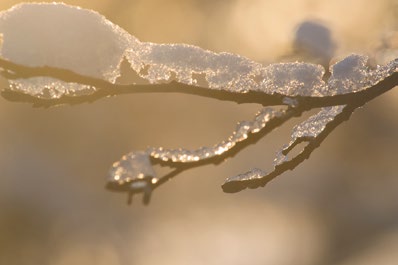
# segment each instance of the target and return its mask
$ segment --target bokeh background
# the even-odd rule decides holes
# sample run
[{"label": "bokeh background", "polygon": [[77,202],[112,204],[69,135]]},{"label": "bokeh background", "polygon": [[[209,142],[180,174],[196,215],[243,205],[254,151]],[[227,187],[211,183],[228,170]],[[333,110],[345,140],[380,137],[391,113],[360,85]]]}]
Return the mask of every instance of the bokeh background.
[{"label": "bokeh background", "polygon": [[[157,189],[149,206],[143,206],[138,196],[128,208],[125,194],[111,193],[104,189],[106,175],[111,164],[126,153],[152,146],[195,148],[216,143],[229,135],[238,121],[251,118],[260,106],[253,104],[242,105],[189,95],[169,94],[137,94],[106,98],[89,104],[48,108],[33,108],[29,103],[14,103],[0,97],[0,264],[86,265],[153,264],[324,264],[337,265],[398,264],[398,121],[398,89],[393,89],[356,112],[350,120],[338,127],[312,155],[310,159],[291,172],[286,173],[274,180],[264,188],[244,191],[237,194],[224,194],[220,187],[225,178],[255,167],[271,169],[275,151],[289,141],[290,128],[303,119],[295,119],[219,166],[211,165],[185,172]],[[290,0],[286,1],[238,0],[138,0],[134,1],[97,0],[93,1],[63,1],[97,11],[141,40],[162,43],[190,43],[210,50],[233,52],[267,64],[280,61],[302,60],[326,63],[353,52],[371,54],[378,62],[395,55],[398,48],[398,0],[364,0],[342,1]],[[1,0],[0,9],[6,9],[22,1]],[[1,89],[7,86],[6,80],[1,79]],[[319,38],[316,42],[306,43],[308,39]]]}]

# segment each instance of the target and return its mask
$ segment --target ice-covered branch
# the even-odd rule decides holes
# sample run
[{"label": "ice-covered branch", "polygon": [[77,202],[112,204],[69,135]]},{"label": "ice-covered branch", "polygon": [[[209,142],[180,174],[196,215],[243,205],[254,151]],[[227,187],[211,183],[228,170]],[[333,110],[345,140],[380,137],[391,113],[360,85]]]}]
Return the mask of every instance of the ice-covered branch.
[{"label": "ice-covered branch", "polygon": [[218,156],[228,151],[236,145],[237,143],[247,139],[249,134],[259,133],[267,124],[271,120],[286,115],[286,111],[282,110],[278,111],[271,108],[263,108],[255,117],[252,121],[242,121],[238,123],[236,128],[233,132],[231,136],[227,139],[211,147],[203,147],[196,150],[177,149],[149,148],[147,151],[151,157],[165,161],[180,162],[185,163],[198,161]]},{"label": "ice-covered branch", "polygon": [[[227,179],[223,186],[224,191],[231,192],[263,186],[271,179],[296,166],[306,159],[320,144],[330,132],[351,115],[355,109],[392,88],[398,84],[398,58],[386,64],[371,68],[367,63],[368,56],[352,54],[334,64],[328,70],[330,77],[326,77],[324,68],[319,65],[301,62],[281,63],[265,65],[241,56],[225,52],[217,53],[187,44],[158,44],[141,41],[96,12],[60,3],[24,3],[0,13],[0,32],[2,36],[0,55],[0,67],[2,76],[8,79],[10,86],[1,93],[9,100],[33,102],[36,106],[48,106],[65,103],[72,104],[94,101],[103,97],[129,93],[179,92],[244,103],[258,103],[264,106],[287,105],[283,111],[265,107],[252,121],[241,121],[231,136],[216,145],[195,150],[156,148],[150,148],[145,151],[134,151],[124,156],[112,166],[108,184],[109,189],[129,192],[129,203],[134,193],[144,192],[144,202],[148,202],[152,191],[170,178],[187,169],[210,163],[218,164],[227,156],[232,156],[247,146],[256,142],[273,129],[281,125],[291,117],[300,115],[307,110],[321,108],[320,112],[293,128],[291,141],[280,152],[270,174],[258,168]],[[127,62],[138,80],[135,84],[118,84],[123,59]],[[164,177],[158,177],[152,167],[155,164],[174,166],[175,170]],[[301,142],[307,142],[306,147],[296,156],[289,160],[286,155]]]},{"label": "ice-covered branch", "polygon": [[[355,93],[366,89],[388,76],[397,69],[397,62],[393,61],[389,64],[372,70],[366,66],[367,56],[352,55],[335,64],[331,69],[332,75],[327,85],[322,79],[325,71],[322,66],[308,63],[279,63],[266,66],[241,56],[229,53],[217,53],[186,44],[158,44],[140,41],[96,12],[59,3],[48,3],[34,4],[26,3],[15,6],[7,11],[0,12],[0,29],[3,39],[0,56],[16,64],[47,69],[46,67],[56,68],[74,72],[79,75],[99,79],[115,84],[120,74],[120,65],[123,59],[127,60],[142,82],[149,84],[161,84],[175,81],[181,84],[204,87],[213,90],[222,90],[238,93],[254,91],[269,95],[278,95],[292,97],[321,97]],[[10,89],[39,98],[54,99],[64,96],[77,96],[94,93],[97,85],[104,86],[102,82],[80,84],[73,80],[66,80],[58,73],[57,77],[46,74],[34,76],[10,79]]]},{"label": "ice-covered branch", "polygon": [[[263,187],[271,180],[288,170],[292,170],[308,158],[311,154],[335,128],[343,122],[349,119],[352,114],[357,108],[361,107],[373,99],[398,85],[398,73],[395,73],[369,89],[360,97],[355,98],[346,105],[339,105],[332,107],[324,107],[317,114],[312,116],[302,123],[294,127],[291,136],[292,140],[278,152],[274,162],[274,168],[271,172],[267,172],[257,169],[253,169],[243,174],[227,178],[222,187],[225,192],[232,193],[240,191],[247,188],[252,188]],[[298,144],[306,141],[307,144],[297,155],[290,159],[287,156]]]},{"label": "ice-covered branch", "polygon": [[[346,105],[339,105],[341,106],[328,107],[322,108],[320,112],[312,116],[305,121],[297,125],[293,128],[291,141],[278,152],[274,162],[274,170],[269,173],[267,173],[258,169],[251,170],[246,173],[231,177],[226,180],[222,187],[225,192],[236,192],[248,187],[251,188],[256,188],[260,186],[264,186],[269,180],[287,170],[291,166],[295,164],[301,163],[304,159],[309,157],[310,153],[320,144],[322,134],[324,133],[327,128],[331,131],[330,126],[331,122],[336,122],[337,117],[342,114]],[[287,155],[291,151],[299,144],[303,142],[307,142],[307,146],[302,149],[297,155],[290,160]]]},{"label": "ice-covered branch", "polygon": [[[178,174],[187,169],[207,164],[218,164],[228,156],[232,156],[247,146],[256,142],[266,134],[292,117],[300,115],[302,111],[292,108],[277,110],[270,108],[263,108],[254,118],[252,121],[245,121],[239,122],[236,128],[229,138],[211,147],[203,147],[195,150],[177,149],[149,148],[145,151],[134,151],[125,155],[118,161],[114,163],[110,171],[107,187],[108,189],[118,191],[127,191],[129,194],[129,203],[133,194],[145,191],[144,203],[148,203],[152,190],[170,178]],[[167,165],[177,169],[166,176],[158,177],[153,168],[154,164]],[[246,141],[250,135],[251,139]]]}]

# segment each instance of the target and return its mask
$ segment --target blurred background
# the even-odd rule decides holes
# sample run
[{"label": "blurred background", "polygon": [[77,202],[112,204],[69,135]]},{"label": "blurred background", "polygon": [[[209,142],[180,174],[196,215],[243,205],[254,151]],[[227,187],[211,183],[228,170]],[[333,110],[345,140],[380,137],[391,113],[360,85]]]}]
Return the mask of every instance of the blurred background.
[{"label": "blurred background", "polygon": [[[293,171],[285,173],[263,188],[224,195],[220,186],[225,178],[256,167],[271,171],[275,152],[289,140],[292,127],[303,119],[295,119],[276,130],[259,142],[218,166],[210,165],[182,173],[154,191],[150,206],[144,207],[138,195],[130,208],[126,204],[126,195],[104,190],[106,175],[112,163],[128,152],[154,146],[195,148],[214,144],[229,136],[238,121],[251,118],[261,107],[254,104],[243,105],[187,95],[171,94],[122,95],[79,105],[48,108],[33,108],[31,104],[9,102],[0,96],[0,264],[98,265],[141,264],[323,264],[338,265],[397,264],[398,258],[398,121],[398,90],[394,89],[368,104],[335,130],[309,159]],[[325,65],[352,52],[370,54],[373,61],[382,63],[398,56],[398,2],[394,0],[317,1],[313,0],[264,1],[260,0],[168,0],[138,0],[134,1],[112,0],[80,1],[63,1],[97,11],[141,40],[162,43],[190,43],[210,50],[233,52],[266,64],[282,61],[304,60]],[[1,0],[0,9],[4,10],[22,1]],[[1,89],[7,86],[6,80],[1,79]]]}]

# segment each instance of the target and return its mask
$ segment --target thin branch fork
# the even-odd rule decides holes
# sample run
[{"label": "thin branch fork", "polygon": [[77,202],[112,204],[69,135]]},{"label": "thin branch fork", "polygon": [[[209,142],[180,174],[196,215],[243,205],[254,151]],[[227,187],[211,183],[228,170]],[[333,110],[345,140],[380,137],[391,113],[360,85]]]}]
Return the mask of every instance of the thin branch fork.
[{"label": "thin branch fork", "polygon": [[[222,187],[225,192],[235,192],[247,188],[255,188],[264,185],[277,176],[288,170],[292,170],[310,156],[310,155],[336,127],[344,121],[349,119],[351,115],[356,109],[398,85],[398,73],[396,72],[368,89],[355,93],[324,97],[291,97],[298,103],[288,107],[284,114],[273,118],[267,122],[266,126],[256,133],[250,133],[245,141],[241,141],[227,151],[217,156],[198,161],[191,161],[187,163],[166,161],[151,157],[152,163],[174,168],[174,170],[167,174],[151,185],[152,191],[177,175],[189,169],[209,164],[219,164],[227,158],[232,157],[245,148],[257,142],[274,129],[280,126],[290,118],[299,116],[304,112],[316,108],[340,105],[346,105],[341,114],[337,115],[333,121],[327,124],[326,128],[314,139],[309,140],[307,146],[297,156],[286,162],[275,166],[274,170],[260,178],[255,178],[225,182]],[[125,94],[144,93],[182,93],[217,99],[225,101],[233,101],[237,103],[258,103],[264,106],[286,105],[283,95],[269,95],[259,92],[250,92],[242,94],[232,92],[225,90],[214,90],[172,82],[165,84],[138,85],[134,84],[127,85],[113,84],[101,79],[81,75],[68,70],[49,67],[32,67],[16,64],[0,57],[1,75],[7,79],[14,79],[36,77],[49,77],[58,79],[62,81],[78,83],[95,87],[96,91],[89,95],[77,96],[64,96],[58,99],[42,99],[8,90],[2,91],[2,96],[11,101],[29,102],[38,107],[48,107],[60,104],[78,104],[86,102],[92,102],[105,97]],[[145,201],[149,203],[149,197],[145,196]],[[133,192],[129,191],[130,199]]]}]

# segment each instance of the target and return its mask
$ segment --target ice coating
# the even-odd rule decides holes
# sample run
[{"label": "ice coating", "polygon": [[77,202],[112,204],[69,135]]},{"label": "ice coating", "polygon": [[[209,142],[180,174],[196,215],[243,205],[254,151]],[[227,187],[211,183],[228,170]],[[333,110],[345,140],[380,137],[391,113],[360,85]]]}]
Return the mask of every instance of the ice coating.
[{"label": "ice coating", "polygon": [[[274,169],[268,173],[260,169],[253,169],[245,173],[230,177],[226,179],[222,186],[224,192],[231,193],[238,192],[246,188],[256,188],[260,186],[264,186],[268,181],[277,175],[281,174],[281,172],[277,172],[282,165],[289,162],[287,155],[296,145],[302,142],[310,142],[318,138],[329,123],[335,120],[336,116],[343,112],[346,105],[341,105],[339,106],[327,107],[323,108],[316,114],[310,117],[305,121],[294,127],[291,136],[291,141],[278,152],[274,161]],[[304,151],[302,149],[296,157]]]},{"label": "ice coating", "polygon": [[340,95],[348,93],[353,93],[361,91],[372,86],[385,79],[385,78],[398,71],[398,59],[393,60],[384,66],[379,66],[375,69],[370,69],[367,65],[368,58],[367,56],[352,54],[343,59],[330,67],[331,76],[328,82],[329,90],[327,94],[329,96]]},{"label": "ice coating", "polygon": [[148,148],[148,153],[153,157],[164,161],[183,162],[194,162],[220,155],[234,147],[237,143],[247,139],[249,133],[256,133],[263,129],[271,119],[282,116],[285,112],[283,109],[278,111],[271,108],[263,108],[255,117],[252,121],[245,121],[239,122],[235,130],[229,138],[211,147],[203,147],[195,150],[177,149],[153,148]]},{"label": "ice coating", "polygon": [[[147,204],[154,186],[159,180],[155,175],[151,162],[150,156],[155,159],[159,159],[165,161],[180,162],[184,163],[189,162],[194,162],[220,155],[229,150],[239,142],[247,138],[249,133],[256,133],[263,129],[271,119],[284,115],[285,110],[276,110],[269,108],[263,108],[255,117],[252,121],[245,121],[238,123],[237,128],[228,139],[212,147],[203,147],[196,150],[174,149],[150,148],[146,151],[136,151],[123,156],[119,161],[115,162],[110,170],[106,188],[115,191],[129,192],[128,201],[130,205],[133,193],[144,192],[144,203]],[[256,176],[259,178],[262,172],[258,170],[246,175],[252,178]]]},{"label": "ice coating", "polygon": [[257,90],[269,94],[278,94],[292,96],[324,96],[327,92],[325,83],[322,79],[324,72],[324,68],[321,66],[312,64],[295,62],[297,63],[284,63],[274,64],[264,68],[262,75],[262,80]]},{"label": "ice coating", "polygon": [[[233,188],[227,188],[228,192],[235,192],[240,190],[240,188],[234,189],[234,187],[236,183],[235,182],[239,183],[243,182],[252,183],[257,181],[261,181],[263,177],[267,175],[267,173],[261,169],[255,168],[253,169],[252,169],[247,172],[234,176],[227,178],[223,186],[227,185]],[[257,187],[254,184],[253,187]],[[239,187],[239,184],[236,186]]]},{"label": "ice coating", "polygon": [[126,183],[139,182],[142,180],[149,180],[154,183],[157,179],[154,171],[151,164],[148,153],[141,151],[136,151],[125,155],[118,161],[113,164],[111,169],[110,169],[108,182],[114,182],[120,185],[122,185]]},{"label": "ice coating", "polygon": [[143,201],[144,204],[148,204],[150,200],[151,195],[154,185],[160,180],[155,175],[148,153],[141,151],[135,151],[137,152],[132,152],[122,157],[119,161],[115,162],[110,170],[107,183],[106,188],[113,191],[120,191],[129,193],[127,203],[131,205],[132,199],[134,194],[144,192]]},{"label": "ice coating", "polygon": [[[170,76],[174,74],[177,81],[181,83],[192,85],[196,85],[197,81],[193,75],[204,75],[207,82],[206,87],[214,89],[222,89],[237,92],[247,92],[257,86],[254,77],[258,74],[258,70],[261,69],[261,65],[241,56],[228,53],[215,53],[195,46],[184,44],[165,44],[143,43],[141,52],[138,54],[132,50],[128,50],[127,57],[133,68],[144,78],[148,80],[152,83],[156,83],[169,80]],[[146,66],[149,67],[147,74],[142,74],[137,67],[141,67],[141,69]]]},{"label": "ice coating", "polygon": [[[3,36],[3,44],[0,55],[4,58],[18,64],[29,66],[47,66],[70,70],[80,74],[105,80],[113,83],[120,74],[120,64],[124,56],[129,62],[132,69],[149,83],[154,84],[164,83],[173,80],[185,84],[238,93],[257,91],[267,94],[276,94],[292,97],[320,97],[337,95],[362,91],[382,80],[397,71],[398,65],[397,59],[371,70],[366,66],[367,56],[351,55],[331,66],[330,70],[332,74],[328,82],[323,81],[324,69],[321,65],[298,62],[273,64],[266,66],[241,56],[223,52],[217,53],[186,44],[158,44],[147,42],[142,42],[105,18],[97,12],[61,3],[25,3],[17,5],[6,11],[0,12],[0,32]],[[58,98],[64,95],[77,96],[94,92],[93,87],[75,84],[70,85],[66,82],[32,78],[23,80],[11,80],[11,89],[41,98]],[[204,83],[197,82],[198,77],[203,77]],[[50,88],[55,91],[44,93]]]},{"label": "ice coating", "polygon": [[308,118],[308,119],[294,127],[292,133],[292,137],[293,141],[299,138],[314,138],[318,136],[325,128],[328,123],[334,120],[335,116],[341,113],[345,106],[346,105],[338,105],[340,106],[326,107],[322,108],[318,113]]},{"label": "ice coating", "polygon": [[[211,147],[203,147],[196,150],[177,149],[149,148],[145,151],[132,152],[124,156],[118,161],[114,163],[110,171],[107,186],[109,190],[129,192],[129,196],[128,203],[131,203],[132,194],[144,191],[144,203],[148,203],[151,191],[156,183],[160,180],[155,177],[155,173],[152,166],[150,157],[164,161],[180,162],[182,163],[195,162],[220,155],[231,149],[238,143],[246,139],[249,133],[257,133],[263,129],[272,119],[281,117],[287,114],[287,110],[275,110],[271,108],[262,108],[252,121],[243,121],[238,123],[236,129],[228,139]],[[266,173],[259,169],[253,169],[241,176],[247,179],[260,179]]]},{"label": "ice coating", "polygon": [[[6,11],[0,12],[0,32],[3,40],[0,52],[1,57],[14,63],[25,66],[36,67],[46,66],[69,70],[85,76],[92,77],[114,83],[120,74],[120,63],[125,57],[135,72],[150,84],[166,83],[173,80],[185,84],[236,93],[255,91],[270,95],[275,94],[285,96],[282,104],[289,105],[289,109],[299,108],[303,101],[298,97],[322,97],[357,93],[375,85],[398,71],[398,58],[386,64],[372,68],[367,65],[368,57],[354,54],[348,56],[330,67],[331,78],[325,80],[325,69],[320,65],[298,62],[273,64],[266,66],[241,56],[223,52],[217,53],[186,44],[158,44],[140,41],[96,12],[60,3],[26,3],[17,5]],[[221,155],[248,138],[248,134],[260,132],[271,119],[285,115],[288,111],[278,111],[265,107],[253,120],[240,122],[230,137],[214,146],[200,148],[196,150],[151,148],[144,152],[133,152],[124,156],[112,166],[108,183],[111,189],[133,192],[144,191],[148,199],[152,188],[158,181],[150,161],[156,159],[180,163],[199,161]],[[332,122],[343,110],[344,106],[325,107],[317,114],[300,124],[294,127],[289,144],[280,149],[274,162],[275,169],[268,174],[259,169],[253,169],[245,173],[227,179],[223,187],[235,191],[245,186],[238,182],[248,182],[247,187],[254,187],[279,170],[288,161],[287,154],[301,142],[315,143],[328,124]],[[62,81],[44,74],[34,77],[9,80],[11,90],[40,98],[55,99],[64,96],[79,96],[93,93],[99,89],[91,85]],[[5,73],[19,75],[5,68]]]},{"label": "ice coating", "polygon": [[332,92],[337,93],[342,90],[353,91],[357,91],[362,87],[366,85],[367,81],[368,71],[366,65],[368,59],[364,56],[352,55],[345,58],[341,61],[330,68],[331,76],[328,82]]},{"label": "ice coating", "polygon": [[35,78],[18,79],[18,81],[10,81],[10,86],[11,90],[23,93],[27,90],[30,91],[30,95],[36,95],[42,98],[59,98],[64,95],[71,96],[77,96],[81,95],[90,94],[97,90],[95,87],[71,82],[66,82],[58,80],[53,78],[45,77],[33,77]]},{"label": "ice coating", "polygon": [[340,106],[325,107],[321,109],[318,113],[310,117],[303,122],[297,125],[293,128],[291,136],[291,140],[288,145],[284,146],[278,153],[274,161],[274,166],[279,165],[287,161],[288,161],[287,153],[291,150],[298,144],[304,141],[310,141],[315,138],[319,136],[321,132],[325,129],[327,124],[334,120],[335,117],[343,111],[345,105],[338,105]]},{"label": "ice coating", "polygon": [[[394,60],[384,66],[380,66],[376,69],[369,69],[366,65],[369,57],[352,54],[331,66],[332,75],[327,84],[322,80],[326,70],[321,66],[309,63],[296,62],[292,63],[279,63],[263,66],[246,58],[237,55],[226,53],[216,53],[193,46],[184,44],[164,44],[142,43],[140,51],[130,49],[127,53],[127,57],[133,69],[143,78],[154,84],[169,81],[174,73],[176,82],[192,85],[198,85],[194,75],[204,75],[207,82],[204,86],[210,89],[225,90],[231,92],[244,93],[250,91],[256,91],[271,95],[276,94],[292,97],[319,97],[340,95],[362,91],[376,84],[398,70],[398,61]],[[147,73],[142,70],[148,67]]]},{"label": "ice coating", "polygon": [[[270,94],[277,94],[293,96],[322,96],[324,91],[327,90],[323,80],[324,70],[323,66],[306,63],[283,63],[273,64],[265,67],[260,64],[241,56],[228,53],[215,53],[195,46],[183,44],[165,44],[143,43],[142,44],[140,53],[135,49],[128,49],[126,55],[132,67],[142,78],[146,79],[151,83],[161,83],[169,80],[174,73],[175,80],[181,83],[192,85],[198,85],[197,81],[193,75],[204,75],[206,82],[205,87],[210,89],[225,90],[232,92],[244,93],[250,91],[258,91]],[[142,69],[148,67],[148,73],[142,73]]]},{"label": "ice coating", "polygon": [[[24,3],[15,6],[6,11],[0,12],[0,32],[3,36],[3,43],[0,53],[2,57],[15,63],[33,67],[48,66],[70,70],[80,74],[103,79],[113,83],[120,74],[119,66],[126,49],[130,45],[132,36],[119,27],[113,24],[97,12],[67,5],[62,3]],[[40,89],[50,84],[54,84],[54,80],[31,78],[24,82],[17,80],[11,82],[14,86],[24,90],[28,94],[39,97],[48,97],[42,94]],[[53,86],[50,98],[55,98],[65,94],[71,89],[76,90],[88,90],[87,86],[68,85],[63,81]],[[30,86],[25,85],[30,81]]]}]

